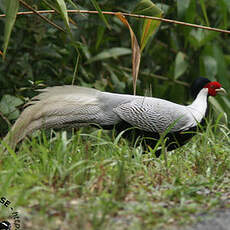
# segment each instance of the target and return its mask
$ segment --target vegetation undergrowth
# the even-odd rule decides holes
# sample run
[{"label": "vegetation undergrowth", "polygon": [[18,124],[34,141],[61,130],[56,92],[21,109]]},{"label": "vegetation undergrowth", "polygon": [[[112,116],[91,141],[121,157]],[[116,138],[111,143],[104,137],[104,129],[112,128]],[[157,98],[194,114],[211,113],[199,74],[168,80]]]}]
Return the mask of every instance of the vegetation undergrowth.
[{"label": "vegetation undergrowth", "polygon": [[[84,129],[69,137],[66,132],[57,132],[54,138],[48,138],[44,133],[29,140],[23,142],[17,154],[0,155],[0,182],[1,186],[0,197],[5,196],[13,203],[20,216],[23,229],[59,229],[63,230],[72,229],[148,229],[167,228],[192,223],[199,214],[208,212],[212,209],[218,209],[230,206],[229,197],[230,171],[229,136],[230,131],[225,125],[208,125],[207,130],[199,133],[185,146],[167,154],[167,165],[163,154],[160,158],[155,158],[154,153],[142,154],[140,148],[132,149],[124,139],[117,140],[110,132],[100,130]],[[4,219],[7,214],[2,207],[0,214],[0,219]]]}]

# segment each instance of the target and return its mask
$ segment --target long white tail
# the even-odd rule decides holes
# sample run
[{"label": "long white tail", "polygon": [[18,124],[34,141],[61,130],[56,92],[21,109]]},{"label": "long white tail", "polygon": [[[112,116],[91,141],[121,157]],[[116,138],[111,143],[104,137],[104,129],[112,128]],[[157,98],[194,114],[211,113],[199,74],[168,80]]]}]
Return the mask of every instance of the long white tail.
[{"label": "long white tail", "polygon": [[27,104],[28,107],[23,111],[3,141],[13,149],[15,149],[17,143],[21,141],[24,137],[30,134],[34,131],[43,128],[60,128],[68,126],[81,126],[85,124],[89,124],[95,120],[95,115],[100,112],[100,105],[97,97],[101,92],[97,90],[88,88],[73,86],[57,86],[40,90],[42,93],[37,96],[33,98],[31,102]]}]

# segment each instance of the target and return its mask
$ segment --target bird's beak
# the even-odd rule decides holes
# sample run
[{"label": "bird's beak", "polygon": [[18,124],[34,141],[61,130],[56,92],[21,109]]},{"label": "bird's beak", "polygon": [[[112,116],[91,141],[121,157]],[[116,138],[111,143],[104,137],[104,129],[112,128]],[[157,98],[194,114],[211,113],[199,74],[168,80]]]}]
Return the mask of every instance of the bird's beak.
[{"label": "bird's beak", "polygon": [[219,95],[219,93],[222,94],[227,94],[226,90],[223,88],[218,88],[220,89],[216,89],[216,91]]}]

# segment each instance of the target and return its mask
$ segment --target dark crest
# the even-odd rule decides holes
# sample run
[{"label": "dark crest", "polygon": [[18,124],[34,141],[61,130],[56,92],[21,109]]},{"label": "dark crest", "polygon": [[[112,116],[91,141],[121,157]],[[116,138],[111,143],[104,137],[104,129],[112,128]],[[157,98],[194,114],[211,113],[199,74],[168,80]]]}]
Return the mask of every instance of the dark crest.
[{"label": "dark crest", "polygon": [[192,83],[191,88],[191,94],[193,98],[195,98],[203,87],[208,83],[210,82],[210,80],[206,78],[200,77],[198,78]]}]

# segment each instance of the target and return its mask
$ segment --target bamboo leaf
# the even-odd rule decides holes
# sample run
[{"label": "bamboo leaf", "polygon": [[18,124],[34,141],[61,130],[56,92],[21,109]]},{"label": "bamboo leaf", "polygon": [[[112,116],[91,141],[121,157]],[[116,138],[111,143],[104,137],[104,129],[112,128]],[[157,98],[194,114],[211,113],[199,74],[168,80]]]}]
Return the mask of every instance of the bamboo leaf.
[{"label": "bamboo leaf", "polygon": [[206,9],[205,5],[204,0],[200,0],[200,3],[204,17],[206,22],[207,26],[211,26],[210,25],[208,18]]},{"label": "bamboo leaf", "polygon": [[4,32],[4,36],[3,53],[3,58],[5,58],[6,53],[10,37],[12,31],[16,18],[19,6],[19,4],[18,0],[9,0],[7,1],[6,2],[6,19]]},{"label": "bamboo leaf", "polygon": [[[61,13],[59,4],[54,4],[52,1],[52,5],[48,0],[43,0],[43,1],[45,4],[46,5],[50,8],[54,10],[59,13]],[[77,26],[77,24],[74,20],[69,17],[68,16],[69,24],[73,24],[73,25]],[[67,0],[70,5],[71,3],[71,7],[72,5],[75,9],[79,10],[76,5],[73,4],[71,0]],[[67,27],[68,32],[70,32],[68,26]],[[68,11],[67,12],[68,14]],[[65,19],[64,20],[65,22]],[[66,22],[65,23],[66,25]]]},{"label": "bamboo leaf", "polygon": [[110,58],[115,58],[119,56],[130,54],[131,54],[131,50],[127,48],[117,47],[116,47],[109,49],[105,50],[93,57],[89,59],[87,63],[91,63],[97,61],[98,61]]},{"label": "bamboo leaf", "polygon": [[193,47],[198,48],[206,44],[211,41],[218,36],[217,35],[214,31],[209,31],[201,29],[192,29],[190,33],[190,35],[188,39],[191,44]]},{"label": "bamboo leaf", "polygon": [[108,29],[110,30],[111,28],[107,20],[102,12],[102,11],[99,6],[97,2],[95,1],[97,0],[91,0],[91,1],[95,8],[97,10],[100,17],[104,22]]},{"label": "bamboo leaf", "polygon": [[[151,0],[141,0],[137,5],[135,8],[133,13],[142,15],[158,17],[162,17],[163,15],[163,14],[162,10],[155,5]],[[145,19],[142,28],[142,32],[140,45],[141,49],[141,53],[142,52],[148,41],[151,36],[155,34],[160,24],[160,21],[153,20],[149,19]]]},{"label": "bamboo leaf", "polygon": [[177,14],[180,19],[184,17],[186,13],[189,8],[190,4],[190,0],[180,0],[178,1],[177,2]]},{"label": "bamboo leaf", "polygon": [[77,6],[79,5],[77,5],[71,0],[67,0],[72,6],[74,8],[78,10],[81,9]]},{"label": "bamboo leaf", "polygon": [[184,54],[181,52],[179,52],[176,57],[175,64],[174,79],[178,79],[187,69],[188,65],[187,61],[185,59],[185,54]]},{"label": "bamboo leaf", "polygon": [[212,107],[216,113],[217,114],[221,114],[223,115],[221,119],[221,121],[225,123],[226,125],[228,122],[227,115],[224,108],[223,107],[218,101],[216,98],[212,97],[211,98],[210,96],[209,101],[212,105]]},{"label": "bamboo leaf", "polygon": [[62,17],[65,23],[67,29],[70,33],[69,17],[68,16],[66,5],[64,0],[56,0],[58,4],[61,14]]},{"label": "bamboo leaf", "polygon": [[106,28],[102,26],[99,26],[97,30],[97,38],[95,46],[96,50],[98,49],[103,40],[104,34],[105,34],[105,30]]},{"label": "bamboo leaf", "polygon": [[136,82],[138,77],[140,62],[141,57],[141,53],[139,45],[135,35],[131,27],[126,19],[121,13],[117,13],[116,16],[120,19],[123,24],[127,26],[130,32],[131,41],[132,51],[132,70],[133,80],[133,84],[134,96],[136,93]]},{"label": "bamboo leaf", "polygon": [[217,74],[217,63],[215,59],[211,56],[205,56],[201,59],[203,59],[205,71],[206,76],[210,77],[208,78],[210,79],[214,79]]}]

